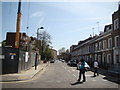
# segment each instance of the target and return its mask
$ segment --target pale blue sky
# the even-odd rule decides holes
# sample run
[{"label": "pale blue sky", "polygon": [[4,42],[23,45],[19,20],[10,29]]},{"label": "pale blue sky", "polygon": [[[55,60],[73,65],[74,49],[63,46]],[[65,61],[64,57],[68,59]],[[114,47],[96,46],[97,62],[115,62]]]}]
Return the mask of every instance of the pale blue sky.
[{"label": "pale blue sky", "polygon": [[[28,35],[31,36],[36,36],[36,32],[37,28],[43,26],[46,31],[52,36],[52,45],[54,49],[58,50],[64,47],[67,49],[72,45],[78,43],[78,41],[83,40],[89,37],[93,32],[92,28],[94,27],[95,28],[94,31],[95,34],[98,34],[98,27],[97,23],[99,20],[99,30],[102,31],[104,30],[104,26],[107,24],[111,24],[112,22],[112,15],[118,8],[118,3],[116,2],[29,2],[31,3],[26,2],[22,2],[22,6],[21,13],[22,13],[21,18],[21,32],[27,32],[28,6],[30,3],[29,14],[29,24]],[[15,32],[16,30],[16,23],[17,13],[18,3],[14,2],[3,2],[2,5],[2,39],[4,40],[6,37],[6,32]]]}]

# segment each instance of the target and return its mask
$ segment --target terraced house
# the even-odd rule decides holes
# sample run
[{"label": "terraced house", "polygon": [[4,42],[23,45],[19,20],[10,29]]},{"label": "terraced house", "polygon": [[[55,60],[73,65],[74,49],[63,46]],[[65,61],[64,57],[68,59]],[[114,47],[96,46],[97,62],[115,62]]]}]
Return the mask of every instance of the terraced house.
[{"label": "terraced house", "polygon": [[91,36],[88,38],[82,41],[79,41],[77,45],[73,45],[70,47],[71,59],[75,59],[79,60],[79,59],[83,58],[91,65],[92,65],[94,60],[98,60],[99,64],[100,67],[105,68],[111,67],[115,67],[120,65],[120,3],[118,9],[118,10],[112,14],[112,24],[107,25],[104,27],[104,31],[102,32],[98,35],[93,36],[93,37]]}]

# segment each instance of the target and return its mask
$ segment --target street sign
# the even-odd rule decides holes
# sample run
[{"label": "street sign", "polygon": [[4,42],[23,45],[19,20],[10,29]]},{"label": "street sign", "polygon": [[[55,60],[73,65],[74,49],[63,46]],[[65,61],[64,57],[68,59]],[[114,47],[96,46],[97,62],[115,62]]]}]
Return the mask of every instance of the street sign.
[{"label": "street sign", "polygon": [[11,53],[8,55],[12,56],[16,56],[16,53]]}]

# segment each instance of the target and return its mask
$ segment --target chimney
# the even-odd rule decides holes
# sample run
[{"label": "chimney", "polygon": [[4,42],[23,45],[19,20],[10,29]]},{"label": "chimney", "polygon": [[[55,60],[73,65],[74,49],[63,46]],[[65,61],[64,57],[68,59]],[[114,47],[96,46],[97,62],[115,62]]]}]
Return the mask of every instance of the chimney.
[{"label": "chimney", "polygon": [[120,10],[120,0],[118,3],[118,10]]}]

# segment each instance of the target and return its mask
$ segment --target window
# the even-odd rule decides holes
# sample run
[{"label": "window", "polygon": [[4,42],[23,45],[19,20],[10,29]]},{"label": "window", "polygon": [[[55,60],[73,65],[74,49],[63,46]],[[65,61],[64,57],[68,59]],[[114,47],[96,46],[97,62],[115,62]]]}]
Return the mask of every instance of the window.
[{"label": "window", "polygon": [[95,54],[95,60],[97,60],[97,54]]},{"label": "window", "polygon": [[115,47],[119,46],[119,36],[116,36],[115,39]]},{"label": "window", "polygon": [[108,41],[108,48],[112,48],[112,38],[109,38]]},{"label": "window", "polygon": [[98,44],[96,42],[95,46],[95,50],[99,49],[98,48]]},{"label": "window", "polygon": [[103,43],[103,49],[106,49],[107,44],[106,46],[106,40],[104,40]]},{"label": "window", "polygon": [[88,52],[90,52],[91,48],[91,46],[88,46]]},{"label": "window", "polygon": [[98,60],[101,65],[101,55],[98,55]]},{"label": "window", "polygon": [[110,26],[106,28],[106,32],[107,31],[112,29],[112,25],[110,25]]},{"label": "window", "polygon": [[119,55],[116,55],[116,62],[119,63]]},{"label": "window", "polygon": [[102,57],[102,61],[105,65],[106,60],[105,62],[106,58],[106,54],[104,53],[103,53]]},{"label": "window", "polygon": [[99,42],[99,50],[102,49],[102,42]]},{"label": "window", "polygon": [[107,63],[110,63],[111,59],[111,54],[108,54],[107,57]]},{"label": "window", "polygon": [[120,20],[116,19],[114,21],[114,30],[118,29],[119,27],[119,21]]}]

